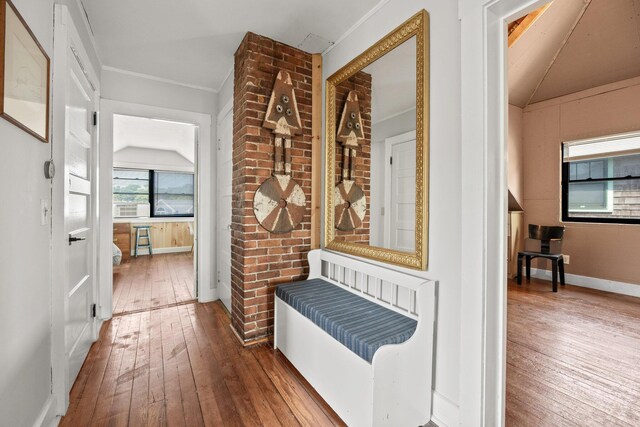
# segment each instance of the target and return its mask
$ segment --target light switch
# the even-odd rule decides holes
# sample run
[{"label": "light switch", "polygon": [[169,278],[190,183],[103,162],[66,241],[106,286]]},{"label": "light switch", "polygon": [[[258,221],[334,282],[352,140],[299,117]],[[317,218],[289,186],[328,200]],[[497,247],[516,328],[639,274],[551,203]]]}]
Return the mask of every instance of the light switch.
[{"label": "light switch", "polygon": [[41,199],[41,204],[40,202],[41,208],[41,225],[45,227],[48,223],[49,213],[49,209],[48,200],[44,199]]}]

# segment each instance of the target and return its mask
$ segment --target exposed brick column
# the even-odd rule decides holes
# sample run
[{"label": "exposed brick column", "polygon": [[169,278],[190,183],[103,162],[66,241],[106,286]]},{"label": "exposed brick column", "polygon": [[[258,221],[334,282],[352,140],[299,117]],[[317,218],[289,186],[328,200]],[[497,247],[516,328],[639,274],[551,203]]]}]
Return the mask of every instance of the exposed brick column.
[{"label": "exposed brick column", "polygon": [[[307,254],[310,250],[311,228],[309,204],[311,195],[311,159],[312,137],[311,123],[312,57],[306,52],[252,33],[247,33],[235,54],[234,82],[233,155],[232,262],[232,326],[244,342],[251,342],[272,334],[274,311],[274,289],[277,284],[305,279],[308,275]],[[270,130],[263,128],[262,125],[277,72],[282,69],[288,71],[292,78],[303,127],[302,134],[294,137],[292,141],[292,177],[300,184],[307,198],[307,211],[302,222],[294,231],[284,234],[271,234],[259,225],[253,211],[253,198],[258,187],[272,174],[274,167],[274,136]]]},{"label": "exposed brick column", "polygon": [[[335,128],[338,129],[344,106],[349,92],[353,90],[357,91],[362,116],[364,135],[364,140],[359,140],[355,165],[355,181],[364,191],[367,201],[367,210],[362,225],[354,230],[348,231],[334,230],[337,240],[356,243],[369,244],[370,238],[370,215],[371,193],[370,183],[371,155],[371,106],[372,78],[371,74],[360,71],[336,87],[336,121]],[[341,143],[336,142],[335,183],[341,182],[342,162],[342,153],[343,147]]]}]

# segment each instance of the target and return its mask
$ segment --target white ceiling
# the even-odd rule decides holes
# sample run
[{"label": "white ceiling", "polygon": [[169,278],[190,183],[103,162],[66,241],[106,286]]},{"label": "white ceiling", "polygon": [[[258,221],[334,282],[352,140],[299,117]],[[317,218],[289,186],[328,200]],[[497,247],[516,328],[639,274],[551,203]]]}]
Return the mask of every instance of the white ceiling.
[{"label": "white ceiling", "polygon": [[[176,152],[193,164],[195,159],[195,136],[196,126],[188,124],[123,115],[114,115],[113,122],[114,133],[113,138],[113,148],[115,152],[130,148],[143,148]],[[146,160],[140,158],[141,162]]]},{"label": "white ceiling", "polygon": [[511,104],[521,107],[537,102],[634,77],[640,76],[640,0],[555,0],[547,10],[522,36],[509,50],[509,99]]},{"label": "white ceiling", "polygon": [[[381,0],[319,0],[246,0],[240,1],[206,0],[82,0],[94,33],[100,58],[104,66],[157,77],[213,90],[218,90],[233,65],[233,55],[246,32],[251,31],[293,46],[301,44],[310,33],[333,43]],[[318,37],[311,37],[312,45],[319,49]]]}]

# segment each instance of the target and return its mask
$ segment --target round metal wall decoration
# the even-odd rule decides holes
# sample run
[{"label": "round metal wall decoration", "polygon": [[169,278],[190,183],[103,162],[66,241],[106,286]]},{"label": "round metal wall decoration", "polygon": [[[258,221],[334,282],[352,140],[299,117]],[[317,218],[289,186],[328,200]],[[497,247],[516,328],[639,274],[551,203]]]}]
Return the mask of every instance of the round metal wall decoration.
[{"label": "round metal wall decoration", "polygon": [[292,231],[302,220],[304,216],[306,208],[306,200],[305,195],[301,187],[288,175],[274,175],[262,184],[255,193],[254,200],[254,212],[257,219],[261,226],[273,233],[286,233]]}]

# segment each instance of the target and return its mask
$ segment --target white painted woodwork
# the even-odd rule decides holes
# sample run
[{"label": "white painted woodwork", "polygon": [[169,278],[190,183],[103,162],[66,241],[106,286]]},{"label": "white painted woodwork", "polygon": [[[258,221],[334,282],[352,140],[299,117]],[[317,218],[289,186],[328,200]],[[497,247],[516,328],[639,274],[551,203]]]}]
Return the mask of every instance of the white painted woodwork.
[{"label": "white painted woodwork", "polygon": [[400,251],[409,252],[415,251],[415,218],[416,170],[416,138],[415,131],[385,139],[386,164],[387,174],[385,205],[385,212],[389,213],[385,217],[385,247]]},{"label": "white painted woodwork", "polygon": [[231,312],[231,233],[232,197],[232,176],[233,114],[232,103],[230,103],[220,112],[218,127],[218,155],[217,159],[218,183],[218,237],[218,293],[219,297],[227,309]]},{"label": "white painted woodwork", "polygon": [[[99,323],[92,315],[92,305],[97,302],[96,284],[97,276],[97,253],[98,237],[97,200],[94,196],[97,189],[97,141],[96,128],[93,123],[93,113],[97,111],[99,92],[99,81],[90,61],[83,43],[66,7],[58,4],[55,9],[55,33],[53,73],[53,108],[60,113],[54,116],[52,156],[57,166],[57,171],[52,190],[52,309],[51,333],[52,339],[52,390],[55,397],[55,413],[64,414],[68,405],[70,391],[92,343],[97,337]],[[69,245],[69,238],[83,239]]]},{"label": "white painted woodwork", "polygon": [[432,362],[435,310],[435,282],[322,250],[314,250],[309,253],[310,278],[323,278],[332,284],[418,321],[417,330],[409,340],[401,344],[383,346],[377,350],[371,364],[358,356],[278,297],[275,298],[275,329],[274,344],[349,426],[413,426],[426,424],[431,418]]},{"label": "white painted woodwork", "polygon": [[68,360],[68,376],[69,391],[87,355],[93,339],[92,325],[94,320],[91,311],[91,307],[95,300],[94,291],[94,252],[92,186],[93,172],[92,167],[93,145],[93,90],[76,57],[71,51],[69,64],[66,91],[66,112],[65,161],[64,169],[65,181],[65,226],[68,237],[86,239],[67,245],[67,313],[65,323],[65,347]]},{"label": "white painted woodwork", "polygon": [[133,103],[109,100],[101,98],[100,142],[100,196],[101,216],[100,235],[101,239],[100,252],[100,288],[101,314],[104,319],[112,316],[113,268],[111,261],[111,246],[113,229],[112,204],[113,130],[113,115],[122,115],[151,118],[164,121],[193,124],[196,129],[196,193],[195,242],[194,255],[195,259],[197,296],[199,302],[207,302],[217,299],[216,290],[213,283],[216,257],[214,255],[215,217],[214,213],[215,205],[213,194],[215,186],[211,136],[211,116],[207,114]]}]

